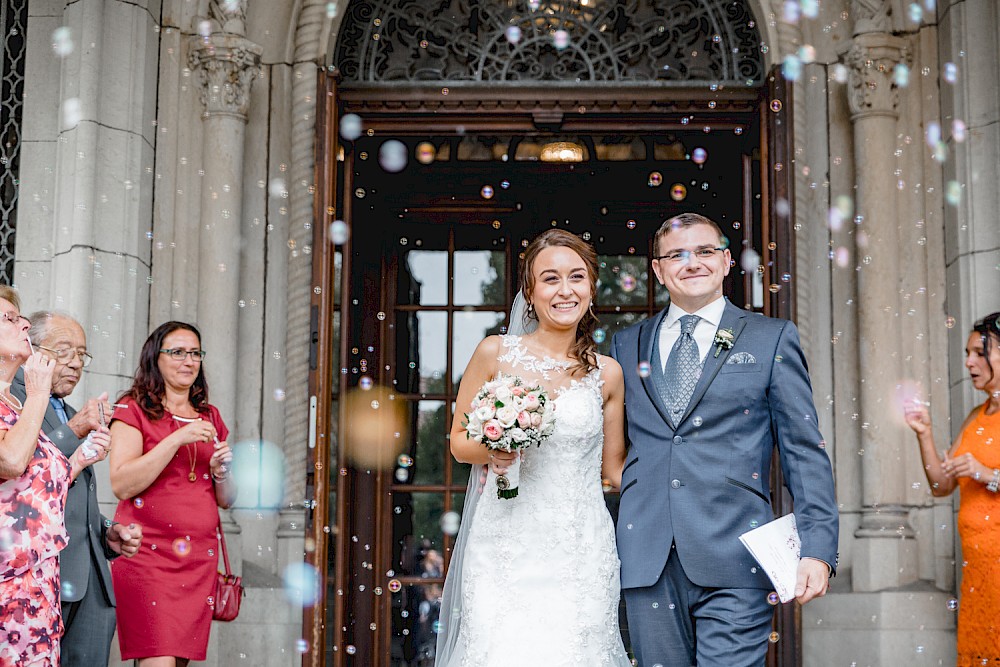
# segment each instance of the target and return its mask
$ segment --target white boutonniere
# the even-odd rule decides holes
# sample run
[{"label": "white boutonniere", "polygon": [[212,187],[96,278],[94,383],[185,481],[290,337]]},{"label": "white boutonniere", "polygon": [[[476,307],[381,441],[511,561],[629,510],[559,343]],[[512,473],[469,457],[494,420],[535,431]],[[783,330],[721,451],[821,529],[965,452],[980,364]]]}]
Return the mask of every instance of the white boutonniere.
[{"label": "white boutonniere", "polygon": [[732,329],[727,328],[718,330],[715,336],[714,341],[716,348],[714,356],[717,358],[723,349],[730,350],[734,344],[734,333]]}]

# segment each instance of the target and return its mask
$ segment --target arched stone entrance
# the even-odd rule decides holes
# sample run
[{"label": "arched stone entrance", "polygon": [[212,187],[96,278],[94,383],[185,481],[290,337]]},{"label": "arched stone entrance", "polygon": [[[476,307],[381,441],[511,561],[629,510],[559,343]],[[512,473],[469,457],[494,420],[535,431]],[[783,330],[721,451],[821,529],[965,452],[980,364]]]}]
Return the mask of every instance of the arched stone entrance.
[{"label": "arched stone entrance", "polygon": [[[754,259],[728,292],[750,308],[790,317],[792,299],[778,278],[791,262],[786,107],[788,100],[779,80],[766,74],[759,29],[747,2],[696,0],[675,3],[582,1],[496,4],[485,2],[389,2],[352,2],[345,8],[328,78],[321,89],[327,102],[317,122],[324,151],[317,180],[324,249],[330,247],[329,222],[345,220],[352,236],[314,261],[313,284],[324,287],[314,300],[317,339],[311,393],[333,399],[316,403],[316,450],[306,481],[318,502],[307,532],[317,546],[312,559],[325,578],[327,608],[306,611],[312,664],[423,666],[432,664],[433,608],[427,624],[423,618],[444,572],[425,568],[431,550],[447,565],[450,538],[438,519],[460,509],[467,471],[449,460],[445,438],[464,361],[456,331],[472,326],[476,339],[502,324],[514,289],[518,244],[552,223],[591,237],[609,266],[608,284],[627,274],[647,280],[650,227],[677,207],[703,207],[732,230],[731,241]],[[559,143],[581,148],[580,168],[630,182],[642,175],[642,188],[605,207],[595,199],[573,214],[537,206],[529,195],[508,197],[505,164],[521,178],[569,179],[576,164],[543,165],[544,146]],[[349,459],[337,437],[350,418],[342,399],[370,382],[387,387],[411,427],[384,467]],[[623,306],[602,306],[601,318],[608,333],[657,310],[662,296],[649,289]],[[428,272],[443,272],[446,286],[464,278],[456,267],[479,261],[490,276],[473,302],[446,287],[435,297]],[[771,664],[796,665],[798,650],[793,610],[776,619],[783,640],[772,653]],[[379,169],[375,159],[388,139],[403,144],[404,170]],[[713,164],[705,166],[690,159],[693,148],[712,143]],[[440,339],[442,362],[435,368],[425,335],[432,329]],[[484,188],[448,195],[435,177],[458,190],[486,177]],[[343,117],[360,118],[361,132],[337,133]],[[664,196],[675,184],[691,190],[680,199]],[[718,200],[725,190],[737,204],[728,208]],[[787,498],[775,500],[778,512],[788,511]],[[628,242],[617,239],[624,229],[634,230]],[[398,178],[425,179],[400,187]],[[427,196],[404,198],[409,190]]]}]

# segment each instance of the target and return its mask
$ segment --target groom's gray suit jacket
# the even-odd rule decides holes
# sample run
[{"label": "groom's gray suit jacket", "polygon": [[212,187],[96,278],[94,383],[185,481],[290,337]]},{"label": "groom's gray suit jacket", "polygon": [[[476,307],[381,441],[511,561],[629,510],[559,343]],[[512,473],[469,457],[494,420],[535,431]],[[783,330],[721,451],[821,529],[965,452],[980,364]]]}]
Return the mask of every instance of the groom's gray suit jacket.
[{"label": "groom's gray suit jacket", "polygon": [[[664,377],[658,350],[659,329],[668,310],[614,335],[611,353],[625,371],[628,450],[622,480],[617,536],[623,588],[653,586],[664,568],[672,542],[687,577],[698,586],[718,588],[772,588],[767,577],[740,542],[739,535],[774,518],[770,502],[770,469],[773,449],[777,447],[786,485],[791,493],[802,544],[801,555],[837,564],[838,516],[831,465],[817,423],[810,382],[796,327],[790,322],[742,310],[727,302],[719,328],[732,330],[735,344],[729,351],[712,346],[686,411],[675,421],[670,418],[657,385],[674,381]],[[645,378],[635,370],[643,362],[657,361]]]}]

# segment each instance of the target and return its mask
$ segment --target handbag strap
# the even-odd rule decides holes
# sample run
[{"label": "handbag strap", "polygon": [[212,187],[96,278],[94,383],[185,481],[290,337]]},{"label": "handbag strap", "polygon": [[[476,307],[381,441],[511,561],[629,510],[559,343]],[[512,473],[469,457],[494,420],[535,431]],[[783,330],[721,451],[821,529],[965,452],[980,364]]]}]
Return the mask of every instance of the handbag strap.
[{"label": "handbag strap", "polygon": [[221,518],[219,524],[217,527],[217,534],[219,543],[222,551],[225,568],[225,573],[228,577],[232,575],[224,533],[221,526]]}]

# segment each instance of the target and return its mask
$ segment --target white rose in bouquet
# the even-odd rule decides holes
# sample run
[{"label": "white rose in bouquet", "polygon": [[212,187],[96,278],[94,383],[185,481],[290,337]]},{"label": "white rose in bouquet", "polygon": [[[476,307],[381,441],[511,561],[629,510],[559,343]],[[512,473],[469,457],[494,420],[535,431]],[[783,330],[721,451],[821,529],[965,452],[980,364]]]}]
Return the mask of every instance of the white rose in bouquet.
[{"label": "white rose in bouquet", "polygon": [[[551,433],[555,419],[554,406],[541,386],[527,386],[521,377],[502,375],[496,379],[486,382],[471,403],[471,413],[466,413],[464,425],[468,437],[493,449],[513,451],[532,445],[538,445]],[[498,498],[510,499],[518,496],[520,455],[507,470],[506,474],[496,476]]]}]

